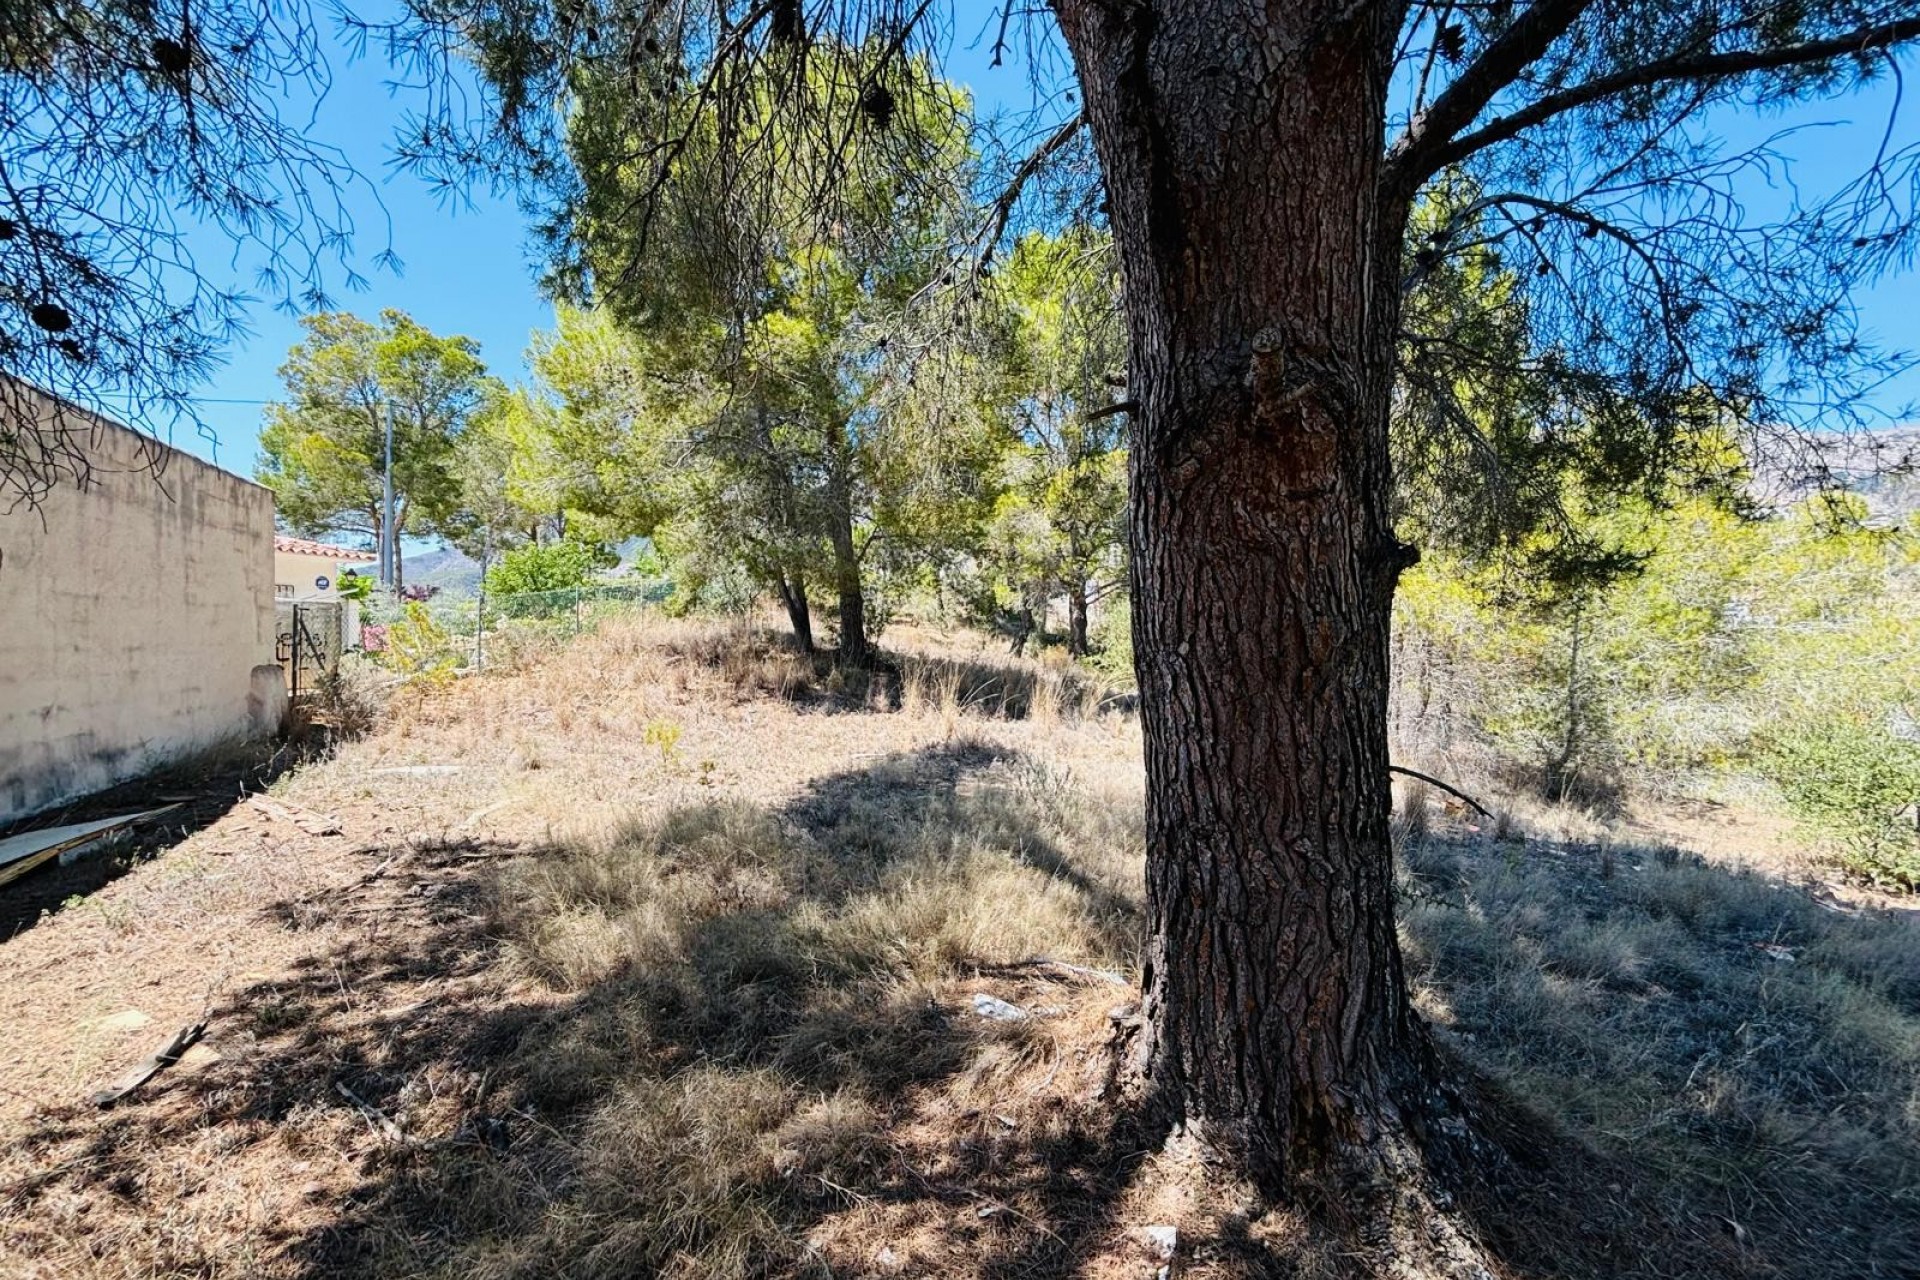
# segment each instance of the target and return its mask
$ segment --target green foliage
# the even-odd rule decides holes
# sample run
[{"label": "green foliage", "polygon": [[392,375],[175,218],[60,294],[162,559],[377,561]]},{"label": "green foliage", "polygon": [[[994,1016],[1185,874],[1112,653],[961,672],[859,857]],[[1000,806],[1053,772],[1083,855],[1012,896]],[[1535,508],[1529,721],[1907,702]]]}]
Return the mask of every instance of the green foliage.
[{"label": "green foliage", "polygon": [[392,417],[396,533],[456,535],[461,527],[462,489],[455,461],[470,420],[496,389],[469,338],[436,336],[397,310],[386,310],[377,324],[346,313],[321,313],[302,318],[305,337],[292,348],[280,371],[286,399],[267,407],[256,476],[274,492],[278,517],[288,527],[308,537],[350,533],[378,539],[382,514],[385,418]]},{"label": "green foliage", "polygon": [[544,544],[530,543],[507,553],[485,576],[485,586],[493,605],[509,617],[544,617],[575,608],[580,604],[582,590],[595,578],[598,571],[616,561],[599,548],[572,537]]},{"label": "green foliage", "polygon": [[1896,737],[1886,726],[1844,713],[1814,717],[1784,725],[1768,743],[1759,763],[1779,786],[1796,813],[1838,841],[1845,864],[1865,878],[1904,889],[1920,888],[1920,823],[1916,823],[1915,806],[1920,803],[1920,742]]},{"label": "green foliage", "polygon": [[498,556],[536,535],[554,516],[558,508],[537,502],[540,495],[530,494],[523,482],[528,434],[524,422],[539,410],[528,392],[494,384],[473,415],[454,452],[450,467],[460,497],[440,529],[446,540],[471,557],[482,561],[484,571]]},{"label": "green foliage", "polygon": [[[653,99],[635,96],[630,80],[582,79],[568,139],[583,182],[571,229],[579,256],[556,281],[593,280],[597,311],[560,309],[556,332],[536,338],[530,358],[539,382],[530,411],[511,420],[522,501],[591,516],[598,537],[650,534],[680,583],[680,599],[737,598],[742,581],[802,604],[826,592],[865,595],[870,619],[884,615],[889,600],[966,547],[993,496],[976,479],[992,468],[992,431],[963,368],[906,368],[887,343],[965,214],[968,149],[957,90],[916,94],[896,124],[928,142],[913,173],[900,169],[886,139],[862,130],[824,152],[779,94],[826,94],[872,61],[875,51],[819,47],[792,80],[768,67],[749,90],[761,109],[740,123],[762,137],[766,150],[721,189],[717,161],[729,148],[710,120],[691,126],[681,161],[663,175],[631,159]],[[812,219],[805,176],[815,162],[845,167],[844,201],[831,227]],[[659,196],[658,215],[642,229],[626,213],[645,192]]]},{"label": "green foliage", "polygon": [[[981,573],[970,591],[977,614],[1025,616],[1044,609],[1047,599],[1065,593],[1073,612],[1083,614],[1091,597],[1124,576],[1127,414],[1110,411],[1124,367],[1125,345],[1108,236],[1083,229],[1052,236],[1033,233],[1020,239],[991,289],[997,330],[991,395],[1006,432],[998,498],[975,562]],[[1079,648],[1084,636],[1069,635],[1070,647]]]},{"label": "green foliage", "polygon": [[372,597],[375,586],[375,578],[368,574],[349,570],[341,574],[335,584],[337,592],[342,599],[360,602],[368,601]]},{"label": "green foliage", "polygon": [[497,428],[509,446],[508,488],[515,501],[531,512],[567,512],[574,523],[587,521],[606,542],[650,532],[668,512],[671,465],[667,454],[677,426],[689,414],[699,414],[711,393],[696,378],[682,377],[672,353],[623,329],[606,309],[587,310],[563,304],[556,307],[554,329],[534,333],[526,355],[534,387],[518,394]]},{"label": "green foliage", "polygon": [[1736,506],[1744,473],[1734,434],[1739,416],[1695,385],[1665,390],[1612,379],[1575,366],[1564,351],[1539,349],[1543,302],[1527,274],[1508,264],[1514,220],[1469,175],[1453,170],[1436,179],[1412,214],[1403,264],[1406,281],[1391,430],[1397,524],[1410,541],[1483,561],[1503,560],[1544,587],[1574,592],[1632,574],[1645,551],[1638,526],[1593,517],[1621,509],[1645,515],[1681,498],[1710,496]]},{"label": "green foliage", "polygon": [[1086,659],[1087,665],[1102,675],[1109,684],[1119,688],[1132,688],[1136,682],[1130,604],[1122,597],[1108,604],[1097,614],[1092,627],[1093,650]]},{"label": "green foliage", "polygon": [[596,548],[570,538],[545,544],[531,544],[508,553],[486,576],[486,587],[490,595],[503,596],[567,590],[585,586],[608,558]]},{"label": "green foliage", "polygon": [[34,506],[55,487],[83,486],[99,454],[87,430],[33,404],[29,385],[115,418],[127,417],[159,437],[206,428],[199,401],[262,305],[289,309],[363,282],[358,270],[397,266],[377,226],[367,241],[366,184],[335,140],[312,128],[312,108],[331,84],[325,21],[317,8],[300,2],[279,7],[270,20],[251,4],[205,0],[175,11],[148,3],[24,0],[6,5],[0,26],[0,343],[0,511]]},{"label": "green foliage", "polygon": [[1611,580],[1577,585],[1517,571],[1512,558],[1431,554],[1404,576],[1397,601],[1395,730],[1404,745],[1446,745],[1465,736],[1535,770],[1549,791],[1635,778],[1675,779],[1729,772],[1758,773],[1777,784],[1794,809],[1860,873],[1888,883],[1913,883],[1914,830],[1899,814],[1920,797],[1912,782],[1917,748],[1892,731],[1920,705],[1920,655],[1912,641],[1912,619],[1920,608],[1920,550],[1908,536],[1870,526],[1856,500],[1821,496],[1763,517],[1708,498],[1682,494],[1583,515],[1592,536],[1633,552],[1636,568]]},{"label": "green foliage", "polygon": [[659,750],[663,764],[672,765],[678,761],[678,745],[683,733],[682,726],[675,721],[664,719],[656,719],[648,722],[643,731],[643,742]]},{"label": "green foliage", "polygon": [[454,638],[433,619],[423,603],[410,601],[404,607],[399,618],[388,626],[385,647],[379,656],[385,665],[417,681],[440,683],[451,679],[459,665]]}]

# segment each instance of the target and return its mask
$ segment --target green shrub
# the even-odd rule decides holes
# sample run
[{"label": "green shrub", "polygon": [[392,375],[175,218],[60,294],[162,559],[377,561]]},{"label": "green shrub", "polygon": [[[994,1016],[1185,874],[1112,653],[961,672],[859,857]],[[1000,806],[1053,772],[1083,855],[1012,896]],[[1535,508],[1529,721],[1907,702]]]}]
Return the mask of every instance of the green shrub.
[{"label": "green shrub", "polygon": [[404,675],[433,681],[451,677],[460,663],[454,637],[434,620],[423,603],[410,601],[404,607],[401,617],[387,628],[385,645],[380,655],[385,664]]},{"label": "green shrub", "polygon": [[1086,660],[1087,665],[1117,688],[1133,688],[1135,681],[1134,656],[1132,639],[1130,603],[1123,598],[1111,602],[1100,609],[1092,621],[1090,639],[1093,651]]},{"label": "green shrub", "polygon": [[1869,879],[1910,889],[1920,887],[1920,837],[1910,811],[1920,799],[1920,744],[1894,736],[1886,727],[1862,718],[1834,715],[1795,725],[1775,734],[1763,759],[1765,768],[1801,818],[1837,843],[1847,866]]},{"label": "green shrub", "polygon": [[372,599],[376,584],[373,576],[348,569],[340,574],[335,583],[337,594],[343,599],[364,603]]},{"label": "green shrub", "polygon": [[486,587],[490,594],[513,595],[566,590],[582,586],[591,580],[604,557],[595,547],[573,539],[526,545],[508,553],[486,573]]},{"label": "green shrub", "polygon": [[501,611],[511,617],[540,617],[574,607],[578,591],[590,581],[606,559],[598,548],[571,538],[545,544],[530,544],[507,553],[499,563],[486,572],[485,588],[489,595],[497,598]]}]

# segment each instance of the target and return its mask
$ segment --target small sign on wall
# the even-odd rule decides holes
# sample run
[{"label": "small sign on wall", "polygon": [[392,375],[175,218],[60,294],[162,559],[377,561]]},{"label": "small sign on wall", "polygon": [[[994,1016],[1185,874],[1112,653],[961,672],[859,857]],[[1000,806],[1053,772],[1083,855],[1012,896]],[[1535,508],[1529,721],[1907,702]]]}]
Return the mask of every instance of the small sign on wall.
[{"label": "small sign on wall", "polygon": [[325,575],[316,576],[315,585],[318,590],[326,590],[330,587],[331,583],[330,579]]}]

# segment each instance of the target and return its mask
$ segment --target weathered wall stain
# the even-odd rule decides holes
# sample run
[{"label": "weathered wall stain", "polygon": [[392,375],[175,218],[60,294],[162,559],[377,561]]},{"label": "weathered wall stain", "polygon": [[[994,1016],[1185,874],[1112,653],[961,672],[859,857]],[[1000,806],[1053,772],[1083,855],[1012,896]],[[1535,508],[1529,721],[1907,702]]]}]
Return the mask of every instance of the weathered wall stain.
[{"label": "weathered wall stain", "polygon": [[148,465],[156,446],[150,438],[47,397],[33,396],[41,412],[84,415],[92,472],[84,486],[58,486],[37,509],[0,510],[0,804],[0,824],[136,774],[169,758],[251,732],[249,697],[252,668],[273,658],[273,502],[268,489],[172,450],[158,479]]}]

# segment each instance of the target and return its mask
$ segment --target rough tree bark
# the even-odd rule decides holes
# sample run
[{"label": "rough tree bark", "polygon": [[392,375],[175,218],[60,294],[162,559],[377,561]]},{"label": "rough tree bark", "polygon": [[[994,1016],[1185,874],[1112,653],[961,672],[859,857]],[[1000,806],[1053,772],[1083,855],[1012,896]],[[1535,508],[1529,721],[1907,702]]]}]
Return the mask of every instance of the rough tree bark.
[{"label": "rough tree bark", "polygon": [[1070,580],[1066,585],[1068,605],[1068,651],[1071,656],[1078,658],[1086,657],[1090,652],[1088,586],[1084,579]]},{"label": "rough tree bark", "polygon": [[1029,639],[1033,637],[1039,625],[1033,608],[1029,605],[1024,604],[1010,615],[1012,620],[1010,628],[1010,655],[1017,657],[1023,655]]},{"label": "rough tree bark", "polygon": [[854,531],[854,499],[853,462],[847,440],[848,430],[843,426],[835,435],[828,460],[826,483],[828,538],[832,551],[840,633],[839,658],[842,663],[858,667],[867,665],[872,656],[865,625],[865,605],[859,552]]},{"label": "rough tree bark", "polygon": [[1136,432],[1131,453],[1133,621],[1147,764],[1149,944],[1144,972],[1146,1089],[1175,1125],[1237,1162],[1272,1194],[1404,1163],[1446,1109],[1426,1035],[1410,1006],[1393,921],[1386,730],[1390,601],[1398,575],[1413,557],[1390,528],[1387,424],[1405,203],[1380,193],[1386,90],[1400,8],[1339,1],[1057,0],[1103,168],[1125,287]]},{"label": "rough tree bark", "polygon": [[855,665],[864,665],[870,656],[865,623],[864,595],[858,554],[853,532],[850,512],[844,504],[836,502],[829,538],[833,551],[840,634],[840,656],[842,661]]},{"label": "rough tree bark", "polygon": [[875,650],[866,641],[866,591],[860,587],[860,559],[854,555],[851,532],[845,532],[836,526],[833,532],[833,576],[839,596],[839,623],[841,627],[841,661],[864,667]]},{"label": "rough tree bark", "polygon": [[803,654],[811,655],[815,652],[810,605],[807,595],[804,572],[797,568],[781,572],[775,584],[787,613],[796,644]]}]

